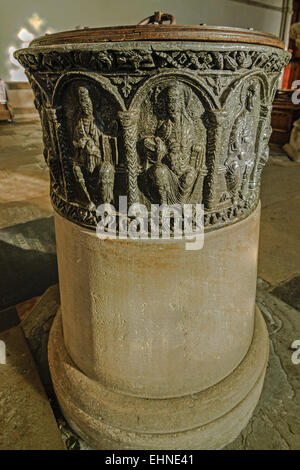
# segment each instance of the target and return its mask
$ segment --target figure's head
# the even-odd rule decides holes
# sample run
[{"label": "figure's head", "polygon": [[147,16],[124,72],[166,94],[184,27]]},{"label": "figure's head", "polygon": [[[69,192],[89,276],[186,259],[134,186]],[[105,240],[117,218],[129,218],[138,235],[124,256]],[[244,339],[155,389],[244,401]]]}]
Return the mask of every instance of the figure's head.
[{"label": "figure's head", "polygon": [[82,86],[81,85],[78,89],[78,93],[79,103],[81,110],[84,115],[89,116],[93,114],[93,107],[91,99],[89,95],[89,93],[88,89]]},{"label": "figure's head", "polygon": [[184,107],[185,101],[185,89],[183,84],[175,82],[172,82],[166,89],[166,96],[167,112],[171,119],[181,114]]}]

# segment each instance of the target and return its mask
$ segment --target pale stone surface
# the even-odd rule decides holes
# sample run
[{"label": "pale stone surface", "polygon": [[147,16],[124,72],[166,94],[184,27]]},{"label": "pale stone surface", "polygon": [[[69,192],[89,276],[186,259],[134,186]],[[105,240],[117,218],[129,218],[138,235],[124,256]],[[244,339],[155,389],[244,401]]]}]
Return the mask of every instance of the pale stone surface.
[{"label": "pale stone surface", "polygon": [[55,215],[57,247],[60,281],[63,336],[58,334],[60,317],[56,320],[51,332],[49,347],[50,368],[55,390],[66,418],[73,428],[90,443],[102,449],[142,449],[219,448],[231,441],[246,424],[258,400],[263,382],[268,351],[268,341],[263,320],[258,321],[253,337],[260,206],[249,217],[235,224],[206,234],[203,249],[194,251],[185,251],[185,240],[101,240],[92,232]]},{"label": "pale stone surface", "polygon": [[264,378],[268,354],[267,330],[261,315],[257,310],[253,340],[247,355],[238,367],[226,378],[212,387],[195,394],[167,399],[146,399],[120,393],[116,390],[109,390],[100,383],[90,379],[77,369],[67,353],[64,344],[60,314],[56,317],[50,334],[49,353],[50,368],[57,396],[65,416],[72,428],[90,443],[100,449],[213,449],[220,448],[237,436],[248,421],[259,398]]},{"label": "pale stone surface", "polygon": [[144,397],[173,397],[200,391],[220,381],[234,370],[244,357],[251,343],[253,331],[259,221],[260,208],[257,208],[253,214],[238,223],[206,234],[202,250],[185,251],[185,241],[177,240],[100,240],[95,233],[74,224],[55,214],[56,234],[64,335],[66,347],[75,364],[86,374],[109,388]]},{"label": "pale stone surface", "polygon": [[64,446],[49,402],[39,378],[34,362],[27,345],[21,327],[16,327],[1,333],[0,339],[6,343],[7,363],[0,365],[0,450],[63,450]]},{"label": "pale stone surface", "polygon": [[[300,338],[300,312],[292,308],[268,292],[269,285],[259,279],[257,294],[257,301],[267,322],[271,341],[270,355],[263,392],[253,417],[237,439],[225,448],[234,450],[247,449],[251,450],[266,449],[300,449],[300,427],[299,423],[300,409],[300,388],[299,383],[300,365],[292,365],[291,356],[293,352],[290,348],[293,341]],[[75,436],[79,440],[81,449],[91,449],[87,442]],[[69,435],[73,435],[67,424],[63,432]],[[54,305],[49,308],[49,319],[52,318]],[[53,286],[53,293],[59,287]],[[56,304],[56,309],[60,306]],[[47,315],[44,311],[46,320]]]}]

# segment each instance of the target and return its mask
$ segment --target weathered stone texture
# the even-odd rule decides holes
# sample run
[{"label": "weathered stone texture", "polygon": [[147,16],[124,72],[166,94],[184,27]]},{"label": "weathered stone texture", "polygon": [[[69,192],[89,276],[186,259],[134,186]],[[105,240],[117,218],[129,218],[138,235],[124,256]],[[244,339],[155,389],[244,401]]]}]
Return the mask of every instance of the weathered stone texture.
[{"label": "weathered stone texture", "polygon": [[21,327],[15,327],[0,334],[0,339],[6,343],[6,364],[0,364],[0,450],[61,450],[65,448],[62,440],[49,402],[39,378],[33,359],[27,345]]}]

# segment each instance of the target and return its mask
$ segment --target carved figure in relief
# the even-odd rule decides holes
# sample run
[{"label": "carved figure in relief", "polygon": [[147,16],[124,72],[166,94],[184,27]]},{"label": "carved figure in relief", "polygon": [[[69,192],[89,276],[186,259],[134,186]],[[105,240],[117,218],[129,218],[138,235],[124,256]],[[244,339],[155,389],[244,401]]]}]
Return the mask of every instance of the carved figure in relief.
[{"label": "carved figure in relief", "polygon": [[100,191],[101,197],[101,201],[110,203],[114,198],[113,190],[114,186],[114,179],[115,173],[113,165],[109,162],[108,161],[104,161],[101,166],[99,172],[101,184]]},{"label": "carved figure in relief", "polygon": [[99,199],[98,195],[102,195],[102,202],[111,202],[113,198],[114,174],[114,166],[109,162],[104,160],[100,148],[100,138],[102,135],[95,122],[93,112],[93,105],[87,88],[81,85],[78,89],[78,97],[80,109],[80,116],[74,130],[73,139],[73,143],[76,153],[73,168],[75,176],[87,200],[90,209],[95,209],[95,205],[91,198]]},{"label": "carved figure in relief", "polygon": [[256,133],[254,118],[252,114],[254,104],[255,88],[252,84],[246,92],[245,106],[236,118],[232,128],[229,140],[229,148],[228,157],[225,162],[226,170],[226,176],[227,189],[234,203],[237,203],[239,197],[245,200],[248,190],[250,176],[253,168],[254,162],[255,137]]},{"label": "carved figure in relief", "polygon": [[258,167],[257,172],[258,170],[258,175],[256,175],[256,180],[259,179],[263,168],[266,164],[269,158],[269,142],[272,132],[272,128],[270,124],[270,117],[269,120],[264,130],[262,137],[262,150],[260,156],[259,162],[258,163]]},{"label": "carved figure in relief", "polygon": [[39,113],[42,127],[43,153],[44,158],[45,162],[49,168],[51,176],[51,183],[53,187],[57,187],[61,185],[61,171],[59,161],[56,152],[53,151],[51,127],[49,122],[48,113],[51,113],[51,109],[47,107],[46,101],[44,96],[39,86],[35,82],[31,81],[31,85],[33,89],[35,97],[34,102],[35,106]]},{"label": "carved figure in relief", "polygon": [[155,136],[144,138],[144,144],[146,149],[150,150],[153,157],[148,159],[152,165],[148,171],[150,181],[157,191],[159,198],[159,203],[168,204],[185,203],[190,197],[198,175],[199,166],[203,168],[204,164],[204,159],[203,144],[196,145],[196,139],[194,125],[192,118],[188,113],[187,109],[190,96],[190,89],[182,84],[177,82],[171,82],[164,92],[167,118],[159,121],[156,130]]},{"label": "carved figure in relief", "polygon": [[57,151],[53,151],[53,147],[52,140],[55,142],[56,140],[54,135],[55,131],[53,130],[55,117],[55,110],[50,108],[42,108],[41,114],[40,114],[43,132],[44,154],[45,161],[49,168],[50,173],[51,177],[51,183],[55,189],[62,186],[62,180],[61,167]]}]

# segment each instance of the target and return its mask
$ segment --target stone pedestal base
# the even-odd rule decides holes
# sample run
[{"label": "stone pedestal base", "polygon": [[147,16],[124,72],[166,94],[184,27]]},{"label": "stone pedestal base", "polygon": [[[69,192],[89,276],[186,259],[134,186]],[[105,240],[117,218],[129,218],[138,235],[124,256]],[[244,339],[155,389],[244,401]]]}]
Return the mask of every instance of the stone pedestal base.
[{"label": "stone pedestal base", "polygon": [[52,330],[49,349],[50,368],[56,393],[66,418],[75,431],[95,447],[105,449],[208,449],[221,448],[235,438],[246,424],[258,400],[262,386],[268,352],[267,333],[260,313],[255,310],[255,300],[260,209],[259,205],[250,216],[236,223],[205,234],[204,246],[201,250],[185,251],[185,240],[140,240],[99,239],[95,233],[72,223],[56,214],[55,219],[61,302],[61,308]]},{"label": "stone pedestal base", "polygon": [[218,449],[223,447],[234,439],[246,425],[259,399],[263,383],[267,363],[269,346],[267,330],[260,311],[256,308],[254,331],[252,342],[246,356],[231,374],[216,384],[198,393],[165,399],[147,399],[116,392],[103,387],[99,382],[90,379],[76,367],[67,352],[64,343],[60,309],[52,327],[49,344],[49,362],[55,390],[64,415],[72,428],[85,440],[93,446],[100,449]]}]

